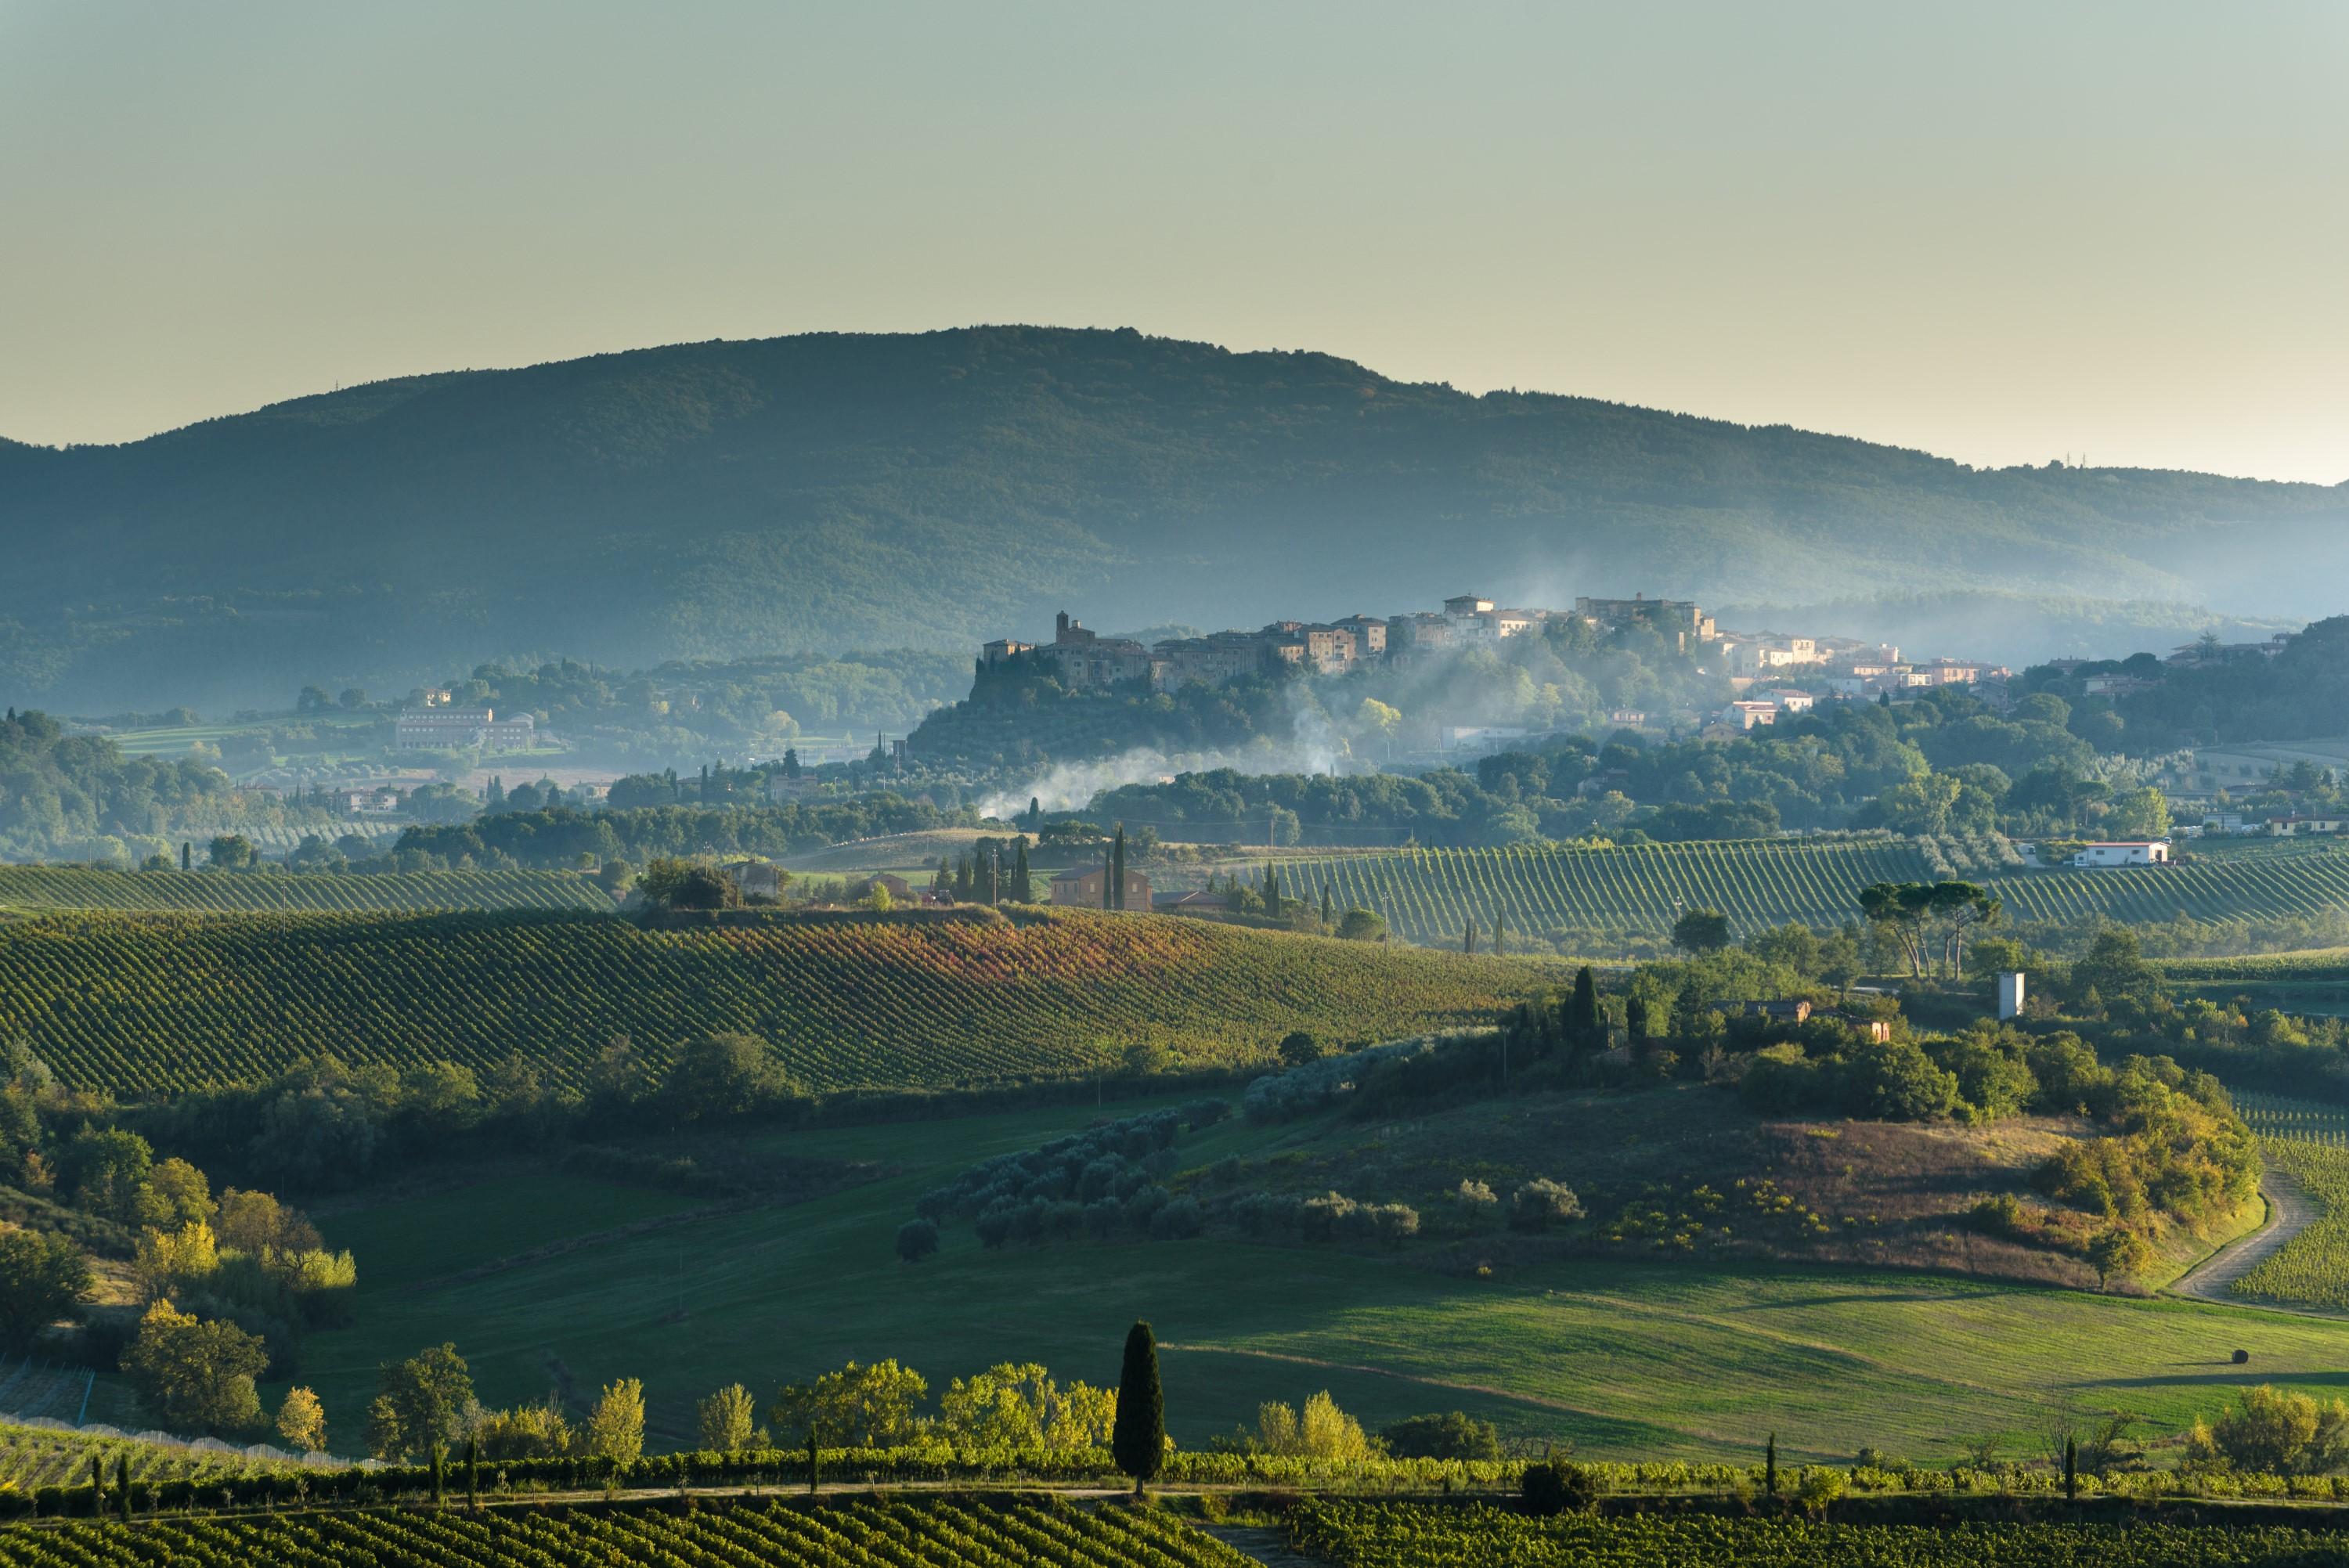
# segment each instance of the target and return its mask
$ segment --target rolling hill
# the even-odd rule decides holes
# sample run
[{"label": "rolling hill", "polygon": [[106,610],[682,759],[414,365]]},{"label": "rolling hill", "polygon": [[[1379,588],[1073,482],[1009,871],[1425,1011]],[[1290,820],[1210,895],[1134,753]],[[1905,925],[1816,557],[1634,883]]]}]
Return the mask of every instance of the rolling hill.
[{"label": "rolling hill", "polygon": [[[1496,916],[1518,940],[1558,931],[1663,934],[1684,908],[1711,906],[1729,914],[1738,933],[1790,922],[1827,928],[1857,917],[1857,892],[1872,882],[1932,880],[1938,875],[1913,840],[1864,840],[1856,841],[1728,841],[1628,847],[1423,850],[1283,860],[1282,877],[1314,899],[1326,882],[1336,908],[1374,909],[1406,941],[1455,944],[1471,917],[1488,934]],[[2126,922],[2260,920],[2323,913],[2349,903],[2349,854],[2200,858],[2191,864],[2079,871],[2064,869],[1973,873],[2002,902],[2009,923],[2060,923],[2097,916]],[[2179,977],[2230,971],[2228,963],[2262,965],[2251,959],[2187,966]]]},{"label": "rolling hill", "polygon": [[2040,592],[2309,614],[2348,558],[2349,490],[2140,470],[1973,469],[1925,454],[1780,428],[1752,428],[1575,397],[1402,384],[1323,353],[1246,353],[1121,331],[988,327],[908,335],[822,335],[676,346],[517,369],[429,375],[314,396],[119,446],[53,449],[0,441],[0,679],[20,700],[71,709],[283,700],[302,682],[397,687],[497,653],[556,649],[615,665],[823,645],[963,647],[1006,631],[1034,631],[1062,603],[1102,625],[1181,619],[1213,625],[1418,604],[1469,585],[1533,600],[1643,588],[1756,603],[1978,588],[1989,575]]},{"label": "rolling hill", "polygon": [[34,914],[0,926],[0,1037],[25,1039],[66,1083],[133,1099],[210,1084],[256,1083],[306,1056],[331,1051],[353,1065],[457,1061],[480,1071],[518,1055],[548,1084],[578,1087],[606,1041],[626,1035],[657,1068],[677,1044],[702,1031],[742,1031],[770,1041],[789,1070],[816,1089],[967,1087],[1079,1075],[1113,1066],[1131,1043],[1163,1044],[1186,1065],[1245,1066],[1268,1060],[1280,1037],[1299,1027],[1341,1039],[1387,1038],[1488,1021],[1498,1006],[1559,979],[1556,967],[1245,930],[1187,920],[1061,913],[943,919],[748,917],[730,923],[649,931],[616,916],[533,911],[446,913]]}]

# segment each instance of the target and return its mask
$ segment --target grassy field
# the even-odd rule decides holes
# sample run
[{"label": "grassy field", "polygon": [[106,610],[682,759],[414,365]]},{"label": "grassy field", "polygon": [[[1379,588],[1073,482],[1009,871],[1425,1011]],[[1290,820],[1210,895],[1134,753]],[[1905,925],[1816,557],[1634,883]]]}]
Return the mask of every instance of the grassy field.
[{"label": "grassy field", "polygon": [[663,1506],[640,1504],[617,1509],[499,1510],[478,1515],[416,1509],[287,1514],[251,1520],[211,1518],[154,1522],[138,1529],[79,1522],[52,1530],[0,1532],[0,1565],[264,1563],[287,1568],[344,1568],[352,1563],[522,1565],[657,1563],[668,1568],[739,1568],[750,1563],[832,1568],[1027,1568],[1147,1564],[1151,1568],[1246,1568],[1253,1560],[1167,1512],[1106,1504],[970,1497],[719,1502],[681,1516]]},{"label": "grassy field", "polygon": [[0,1037],[24,1037],[68,1084],[127,1098],[215,1083],[257,1081],[305,1055],[330,1050],[355,1063],[453,1060],[483,1068],[518,1052],[550,1082],[576,1084],[607,1040],[625,1034],[656,1067],[678,1041],[712,1029],[748,1032],[771,1042],[789,1068],[815,1088],[965,1086],[1099,1071],[1137,1041],[1162,1044],[1185,1062],[1242,1065],[1265,1060],[1281,1036],[1299,1027],[1343,1039],[1385,1039],[1488,1020],[1502,1003],[1561,977],[1554,966],[1244,930],[1185,919],[1072,913],[959,921],[761,918],[654,932],[610,915],[481,912],[451,914],[33,915],[0,925]]},{"label": "grassy field", "polygon": [[[1710,906],[1728,913],[1740,930],[1793,921],[1821,927],[1857,918],[1857,892],[1874,882],[1930,880],[1926,860],[1911,841],[1887,840],[1847,841],[1725,841],[1603,849],[1426,850],[1284,861],[1283,878],[1312,897],[1326,882],[1339,908],[1375,909],[1402,937],[1416,942],[1456,943],[1467,918],[1488,929],[1496,916],[1521,936],[1561,929],[1595,929],[1661,934],[1685,907]],[[2253,919],[2319,913],[2349,905],[2349,853],[2240,857],[2184,866],[1975,873],[2003,903],[2011,922],[2063,922],[2100,915],[2121,921]]]},{"label": "grassy field", "polygon": [[[1323,1387],[1372,1425],[1423,1411],[1463,1408],[1523,1437],[1568,1439],[1596,1458],[1747,1458],[1771,1429],[1789,1459],[1847,1460],[1865,1443],[1921,1460],[1953,1460],[1969,1436],[2037,1431],[2056,1410],[2130,1408],[2171,1431],[2259,1381],[2332,1394],[2349,1354],[2349,1326],[2251,1309],[2121,1298],[1919,1271],[1605,1257],[1514,1264],[1502,1253],[1490,1277],[1436,1270],[1406,1254],[1263,1245],[1231,1239],[981,1249],[967,1226],[947,1226],[941,1253],[916,1266],[897,1262],[891,1240],[918,1195],[980,1157],[1030,1148],[1090,1119],[1062,1109],[901,1126],[771,1133],[762,1146],[800,1157],[877,1161],[879,1179],[797,1205],[746,1209],[596,1238],[579,1230],[634,1212],[607,1195],[574,1202],[562,1185],[502,1186],[358,1204],[322,1221],[331,1241],[357,1248],[362,1283],[357,1325],[312,1338],[304,1368],[338,1422],[356,1423],[381,1360],[454,1339],[492,1402],[540,1398],[553,1384],[585,1396],[618,1376],[645,1378],[657,1439],[673,1444],[687,1436],[694,1399],[738,1378],[761,1393],[854,1358],[901,1357],[942,1387],[946,1379],[1006,1358],[1040,1360],[1063,1377],[1113,1381],[1124,1328],[1140,1315],[1161,1335],[1171,1430],[1189,1448],[1250,1418],[1262,1399],[1299,1400]],[[1229,1122],[1177,1146],[1186,1165],[1249,1150],[1262,1131]],[[542,1233],[579,1237],[568,1249],[497,1267],[486,1253]],[[512,1207],[504,1240],[467,1218]]]},{"label": "grassy field", "polygon": [[530,871],[414,872],[362,875],[226,872],[119,872],[60,866],[0,865],[0,909],[172,912],[411,912],[483,909],[554,909],[610,912],[613,900],[590,880],[570,873]]}]

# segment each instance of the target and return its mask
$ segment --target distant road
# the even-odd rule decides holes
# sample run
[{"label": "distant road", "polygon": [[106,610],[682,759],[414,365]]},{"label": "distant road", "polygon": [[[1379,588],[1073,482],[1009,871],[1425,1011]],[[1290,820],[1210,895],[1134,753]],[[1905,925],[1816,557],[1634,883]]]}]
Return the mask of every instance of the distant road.
[{"label": "distant road", "polygon": [[[2261,1188],[2269,1199],[2269,1222],[2261,1230],[2230,1243],[2169,1286],[2173,1294],[2224,1305],[2252,1305],[2251,1299],[2230,1294],[2232,1284],[2285,1245],[2318,1217],[2321,1209],[2290,1176],[2271,1170],[2261,1174]],[[2287,1304],[2263,1301],[2255,1304],[2279,1310],[2299,1310]]]}]

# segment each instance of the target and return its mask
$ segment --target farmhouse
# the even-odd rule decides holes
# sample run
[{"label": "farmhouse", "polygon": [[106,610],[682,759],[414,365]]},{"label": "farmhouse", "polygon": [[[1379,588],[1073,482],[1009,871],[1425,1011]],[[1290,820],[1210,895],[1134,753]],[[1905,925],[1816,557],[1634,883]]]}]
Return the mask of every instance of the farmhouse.
[{"label": "farmhouse", "polygon": [[2163,841],[2091,842],[2084,845],[2072,858],[2072,865],[2078,868],[2111,867],[2168,863],[2169,857],[2169,842]]},{"label": "farmhouse", "polygon": [[[1095,865],[1082,868],[1071,868],[1055,874],[1050,881],[1050,903],[1056,905],[1098,909],[1104,907],[1102,898],[1107,874],[1106,867]],[[1129,912],[1150,911],[1153,906],[1150,884],[1145,874],[1130,869],[1124,875],[1124,908]]]},{"label": "farmhouse", "polygon": [[[878,873],[850,884],[844,892],[849,902],[862,903],[871,899],[876,890],[885,890],[893,904],[906,905],[916,903],[916,892],[906,881],[890,873]],[[752,890],[745,883],[746,893]]]}]

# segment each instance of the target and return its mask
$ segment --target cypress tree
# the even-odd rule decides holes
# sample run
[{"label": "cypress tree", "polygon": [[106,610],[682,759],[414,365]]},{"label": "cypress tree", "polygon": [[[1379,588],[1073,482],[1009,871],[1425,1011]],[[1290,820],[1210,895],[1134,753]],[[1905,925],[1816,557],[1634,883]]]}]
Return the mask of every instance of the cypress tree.
[{"label": "cypress tree", "polygon": [[1496,912],[1494,925],[1494,954],[1506,956],[1505,915]]},{"label": "cypress tree", "polygon": [[1165,1440],[1164,1400],[1154,1334],[1150,1323],[1139,1321],[1133,1326],[1125,1343],[1112,1444],[1112,1454],[1120,1469],[1134,1477],[1137,1497],[1163,1468]]},{"label": "cypress tree", "polygon": [[1475,950],[1475,925],[1472,915],[1466,918],[1464,932],[1464,954],[1473,955]]},{"label": "cypress tree", "polygon": [[1333,920],[1333,908],[1330,886],[1325,879],[1321,885],[1320,918],[1325,928],[1330,926]]},{"label": "cypress tree", "polygon": [[1102,909],[1106,912],[1114,908],[1114,894],[1116,881],[1113,850],[1104,849],[1104,873],[1102,902]]},{"label": "cypress tree", "polygon": [[1599,1037],[1601,1024],[1599,1001],[1593,972],[1587,965],[1578,969],[1568,1015],[1568,1027],[1570,1043],[1578,1048],[1590,1048]]},{"label": "cypress tree", "polygon": [[436,1508],[443,1504],[445,1497],[447,1447],[446,1442],[435,1441],[430,1451],[430,1475],[432,1501]]},{"label": "cypress tree", "polygon": [[2074,1438],[2067,1436],[2064,1453],[2064,1485],[2067,1503],[2076,1501],[2076,1443]]},{"label": "cypress tree", "polygon": [[184,872],[191,870],[191,841],[183,841],[181,858],[181,868]]},{"label": "cypress tree", "polygon": [[1768,1435],[1765,1449],[1765,1466],[1764,1487],[1766,1494],[1775,1498],[1777,1494],[1777,1468],[1775,1430]]},{"label": "cypress tree", "polygon": [[132,1522],[134,1503],[129,1458],[127,1452],[119,1456],[118,1467],[118,1502],[119,1517],[124,1524]]},{"label": "cypress tree", "polygon": [[1266,872],[1266,898],[1268,913],[1276,919],[1282,916],[1284,901],[1280,891],[1277,866],[1268,861]]},{"label": "cypress tree", "polygon": [[1116,829],[1112,851],[1113,874],[1112,879],[1115,884],[1114,907],[1122,912],[1126,906],[1125,882],[1126,851],[1126,836],[1122,822]]},{"label": "cypress tree", "polygon": [[954,886],[954,894],[957,902],[970,902],[974,892],[975,877],[972,858],[967,854],[957,860]]},{"label": "cypress tree", "polygon": [[1033,903],[1033,889],[1026,839],[1023,835],[1018,841],[1011,892],[1012,901],[1023,904]]},{"label": "cypress tree", "polygon": [[94,1454],[91,1459],[91,1482],[93,1490],[93,1518],[102,1517],[104,1510],[105,1486],[104,1456]]}]

